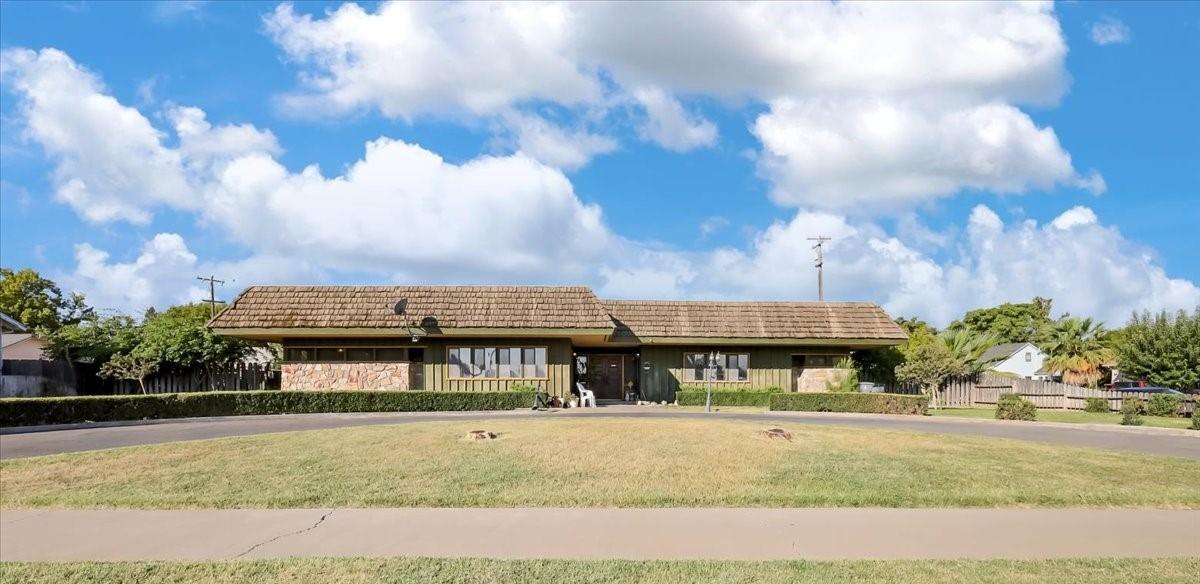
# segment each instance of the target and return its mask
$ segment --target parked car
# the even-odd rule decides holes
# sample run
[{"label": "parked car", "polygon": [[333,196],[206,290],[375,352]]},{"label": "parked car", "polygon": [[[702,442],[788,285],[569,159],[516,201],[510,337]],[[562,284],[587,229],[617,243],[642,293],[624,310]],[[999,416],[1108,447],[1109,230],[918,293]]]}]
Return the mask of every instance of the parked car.
[{"label": "parked car", "polygon": [[1108,389],[1113,390],[1120,390],[1124,389],[1141,387],[1145,385],[1145,382],[1141,381],[1117,381],[1109,384]]},{"label": "parked car", "polygon": [[1182,392],[1171,388],[1159,387],[1133,387],[1129,388],[1118,388],[1114,390],[1116,391],[1124,393],[1138,393],[1161,394],[1168,394],[1182,396],[1187,395]]}]

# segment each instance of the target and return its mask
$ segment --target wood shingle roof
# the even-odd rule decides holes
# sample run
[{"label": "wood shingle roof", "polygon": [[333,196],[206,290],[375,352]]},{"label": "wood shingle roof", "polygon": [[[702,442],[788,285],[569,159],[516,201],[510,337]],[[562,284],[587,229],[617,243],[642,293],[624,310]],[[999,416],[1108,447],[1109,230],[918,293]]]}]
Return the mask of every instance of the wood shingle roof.
[{"label": "wood shingle roof", "polygon": [[[607,329],[618,337],[661,338],[861,339],[902,340],[907,336],[878,305],[871,303],[599,300],[588,287],[510,286],[255,286],[244,291],[233,303],[213,319],[210,326],[220,329],[365,329],[426,326],[433,322],[438,328],[555,329]],[[404,315],[396,314],[396,304],[404,301]]]},{"label": "wood shingle roof", "polygon": [[[592,291],[585,287],[426,286],[255,286],[244,291],[229,307],[214,318],[210,326],[216,328],[379,328],[417,326],[431,317],[441,328],[539,328],[562,329],[611,328],[612,322]],[[395,307],[399,301],[406,301],[405,316],[397,315]]]},{"label": "wood shingle roof", "polygon": [[902,329],[876,304],[852,302],[776,302],[692,301],[601,300],[620,327],[625,327],[636,337],[717,338],[757,338],[778,339],[799,338],[822,339],[862,339],[903,340],[907,338]]}]

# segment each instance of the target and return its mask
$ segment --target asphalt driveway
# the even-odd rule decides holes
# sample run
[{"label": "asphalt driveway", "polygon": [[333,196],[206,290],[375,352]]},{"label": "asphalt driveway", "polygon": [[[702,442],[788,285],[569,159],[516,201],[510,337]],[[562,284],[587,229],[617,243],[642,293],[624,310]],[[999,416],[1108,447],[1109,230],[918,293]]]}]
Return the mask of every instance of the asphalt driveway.
[{"label": "asphalt driveway", "polygon": [[986,436],[1190,458],[1200,460],[1200,432],[1090,425],[1016,422],[907,416],[781,412],[722,412],[711,414],[694,411],[632,406],[611,406],[584,410],[436,413],[380,413],[247,416],[105,423],[73,426],[59,429],[36,428],[4,428],[0,438],[0,458],[7,459],[120,447],[271,433],[385,424],[401,424],[431,421],[478,420],[501,418],[545,419],[581,416],[671,418],[710,416],[717,419],[756,421],[775,424],[804,424]]}]

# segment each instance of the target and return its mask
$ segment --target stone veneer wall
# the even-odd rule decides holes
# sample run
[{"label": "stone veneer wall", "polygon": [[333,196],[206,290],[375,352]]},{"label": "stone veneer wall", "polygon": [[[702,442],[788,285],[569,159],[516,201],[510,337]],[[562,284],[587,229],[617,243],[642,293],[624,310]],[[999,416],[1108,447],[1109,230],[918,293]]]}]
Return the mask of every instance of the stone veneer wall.
[{"label": "stone veneer wall", "polygon": [[844,370],[830,367],[831,368],[806,368],[802,370],[796,384],[796,392],[828,392],[826,383],[829,382],[842,379],[848,372]]},{"label": "stone veneer wall", "polygon": [[408,390],[410,382],[409,362],[357,362],[353,363],[283,363],[282,367],[281,390],[342,390],[361,389],[384,390]]}]

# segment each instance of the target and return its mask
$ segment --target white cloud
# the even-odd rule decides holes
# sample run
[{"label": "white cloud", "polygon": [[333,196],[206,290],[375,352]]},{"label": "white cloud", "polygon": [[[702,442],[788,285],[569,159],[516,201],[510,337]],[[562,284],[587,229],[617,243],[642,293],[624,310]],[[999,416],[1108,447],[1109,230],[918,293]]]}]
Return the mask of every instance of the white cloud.
[{"label": "white cloud", "polygon": [[714,124],[697,113],[687,111],[678,100],[657,88],[643,87],[633,90],[634,99],[644,108],[646,118],[638,130],[642,138],[656,143],[669,150],[677,152],[686,152],[702,147],[712,146],[717,142],[718,130]]},{"label": "white cloud", "polygon": [[597,99],[601,94],[597,79],[583,71],[567,50],[570,17],[567,6],[548,3],[402,3],[384,3],[373,14],[354,4],[346,4],[320,18],[297,14],[292,4],[282,4],[264,19],[269,33],[291,59],[302,67],[302,91],[287,97],[285,104],[295,111],[323,110],[350,111],[375,107],[386,116],[409,119],[421,113],[452,113],[495,114],[509,109],[516,102],[537,99],[569,104]]},{"label": "white cloud", "polygon": [[728,226],[730,222],[728,218],[721,216],[712,216],[703,220],[700,224],[699,229],[702,237],[707,237],[723,229]]},{"label": "white cloud", "polygon": [[133,315],[141,314],[148,307],[162,307],[209,298],[207,284],[197,280],[195,276],[215,274],[227,284],[217,289],[217,299],[228,301],[241,287],[241,282],[303,283],[310,282],[320,275],[308,262],[294,258],[255,256],[242,261],[220,262],[202,262],[187,246],[182,236],[174,233],[159,233],[143,244],[137,256],[128,261],[112,261],[110,254],[87,243],[75,245],[75,266],[72,272],[61,276],[62,281],[69,289],[85,291],[88,303],[103,310],[114,310]]},{"label": "white cloud", "polygon": [[616,242],[603,224],[599,208],[579,202],[568,179],[561,172],[522,154],[502,157],[482,157],[456,166],[420,146],[382,137],[367,144],[365,156],[340,176],[326,177],[314,165],[292,174],[272,158],[261,154],[243,157],[228,165],[211,187],[205,217],[254,250],[279,254],[296,253],[324,265],[346,270],[385,271],[415,279],[522,281],[526,279],[568,279],[581,276],[582,268]]},{"label": "white cloud", "polygon": [[1098,218],[1094,212],[1089,208],[1081,206],[1075,206],[1056,217],[1051,223],[1052,227],[1063,230],[1068,230],[1076,226],[1093,225],[1098,223]]},{"label": "white cloud", "polygon": [[[348,4],[322,17],[300,16],[286,3],[267,18],[268,30],[287,55],[300,65],[301,92],[288,97],[293,106],[322,112],[373,109],[400,119],[455,111],[486,116],[540,102],[605,109],[616,104],[637,104],[640,137],[680,153],[717,143],[717,127],[680,102],[680,95],[766,102],[771,108],[754,125],[763,144],[763,175],[772,182],[778,203],[887,212],[968,189],[1019,192],[1065,185],[1101,192],[1105,186],[1099,173],[1080,176],[1051,128],[1039,128],[1015,103],[1055,104],[1067,88],[1065,41],[1051,4],[1000,2],[895,4],[879,2],[645,3],[386,3],[373,13]],[[550,133],[549,146],[523,149],[540,159],[567,168],[579,167],[588,154],[558,151],[563,141]],[[829,166],[822,160],[826,146],[834,148]]]},{"label": "white cloud", "polygon": [[612,152],[618,148],[617,142],[610,137],[591,133],[584,128],[565,129],[550,122],[539,116],[515,112],[505,113],[502,117],[505,126],[512,135],[510,141],[515,143],[515,150],[526,154],[548,165],[567,170],[573,170],[584,166],[595,156]]},{"label": "white cloud", "polygon": [[1093,42],[1098,45],[1123,44],[1130,42],[1132,38],[1132,34],[1128,26],[1120,20],[1114,17],[1109,16],[1092,23],[1090,27],[1090,37]]},{"label": "white cloud", "polygon": [[18,107],[23,118],[25,137],[38,143],[57,164],[54,179],[57,199],[68,204],[89,221],[99,222],[117,220],[145,223],[150,220],[149,207],[164,204],[186,207],[192,203],[190,187],[184,176],[179,153],[163,146],[163,135],[136,109],[122,105],[105,93],[99,80],[61,51],[49,48],[38,52],[22,49],[9,49],[0,53],[0,67],[4,80],[21,99]]},{"label": "white cloud", "polygon": [[874,99],[782,100],[772,103],[770,111],[757,118],[752,131],[764,144],[758,167],[773,185],[772,196],[779,203],[841,209],[857,208],[877,212],[879,206],[897,208],[934,197],[949,196],[966,187],[1001,193],[1020,193],[1032,189],[1049,189],[1058,184],[1094,189],[1093,178],[1083,178],[1075,173],[1070,156],[1061,146],[1052,128],[1038,128],[1028,116],[1013,106],[995,103],[949,108],[942,104],[930,105]]},{"label": "white cloud", "polygon": [[723,248],[705,254],[675,255],[662,262],[658,281],[653,280],[644,266],[608,276],[615,286],[603,288],[606,293],[643,297],[629,282],[653,282],[656,291],[696,297],[816,299],[816,280],[808,238],[819,234],[833,237],[825,246],[825,282],[827,299],[879,301],[894,316],[918,315],[942,326],[973,308],[1028,300],[1035,296],[1052,297],[1056,313],[1094,316],[1115,325],[1122,324],[1133,310],[1189,309],[1200,304],[1200,288],[1188,280],[1169,277],[1149,250],[1123,237],[1117,228],[1100,224],[1091,208],[1072,207],[1045,226],[1029,220],[1008,225],[991,209],[980,204],[973,210],[961,234],[945,246],[952,255],[940,259],[870,222],[857,222],[826,212],[800,212],[789,222],[778,222],[762,232],[747,250]]}]

